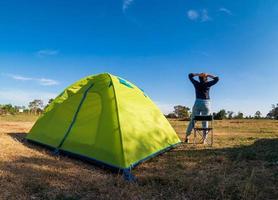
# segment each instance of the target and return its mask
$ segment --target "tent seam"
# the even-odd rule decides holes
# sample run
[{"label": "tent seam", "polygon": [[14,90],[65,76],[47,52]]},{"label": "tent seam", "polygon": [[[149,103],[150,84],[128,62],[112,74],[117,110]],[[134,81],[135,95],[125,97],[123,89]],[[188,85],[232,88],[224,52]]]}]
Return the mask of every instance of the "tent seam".
[{"label": "tent seam", "polygon": [[129,168],[133,168],[140,164],[141,163],[142,163],[153,158],[158,155],[162,154],[174,148],[182,143],[181,141],[179,142],[178,142],[174,144],[169,145],[151,154],[150,155],[143,158],[131,164]]},{"label": "tent seam", "polygon": [[58,147],[57,145],[56,151],[60,149],[63,145],[72,129],[72,128],[75,123],[80,110],[83,104],[87,97],[87,95],[89,91],[94,85],[94,83],[92,83],[86,90],[83,94],[83,96],[80,102],[77,110],[74,115],[71,123],[69,127],[68,128],[68,129],[59,145]]},{"label": "tent seam", "polygon": [[122,136],[122,132],[120,124],[120,120],[119,111],[117,97],[115,88],[114,83],[112,79],[112,76],[109,74],[108,74],[111,80],[114,93],[116,106],[117,116],[120,135],[121,144],[122,148],[122,153],[123,155],[124,167],[126,163],[124,148],[123,140]]}]

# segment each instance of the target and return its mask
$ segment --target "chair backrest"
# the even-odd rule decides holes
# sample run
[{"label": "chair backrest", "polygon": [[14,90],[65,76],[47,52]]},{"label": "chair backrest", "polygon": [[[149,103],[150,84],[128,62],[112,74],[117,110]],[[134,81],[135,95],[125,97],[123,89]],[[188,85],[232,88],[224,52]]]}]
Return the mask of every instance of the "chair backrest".
[{"label": "chair backrest", "polygon": [[213,121],[213,116],[211,115],[205,115],[201,116],[203,115],[197,115],[199,116],[195,116],[194,119],[196,121]]}]

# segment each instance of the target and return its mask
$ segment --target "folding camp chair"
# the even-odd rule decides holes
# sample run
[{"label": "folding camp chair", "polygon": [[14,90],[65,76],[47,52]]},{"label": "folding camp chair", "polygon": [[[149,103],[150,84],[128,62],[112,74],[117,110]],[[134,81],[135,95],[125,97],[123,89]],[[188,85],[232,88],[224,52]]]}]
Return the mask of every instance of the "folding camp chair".
[{"label": "folding camp chair", "polygon": [[[209,146],[212,146],[213,144],[213,116],[211,115],[205,115],[203,116],[195,116],[194,119],[194,145],[199,144],[205,144]],[[201,123],[208,123],[208,127],[203,127],[203,124]]]}]

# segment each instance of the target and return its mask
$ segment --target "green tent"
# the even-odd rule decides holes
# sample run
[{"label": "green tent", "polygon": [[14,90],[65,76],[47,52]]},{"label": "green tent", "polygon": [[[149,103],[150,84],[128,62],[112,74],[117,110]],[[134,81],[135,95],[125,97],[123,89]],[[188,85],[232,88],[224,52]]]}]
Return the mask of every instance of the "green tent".
[{"label": "green tent", "polygon": [[69,87],[52,102],[47,108],[43,116],[39,118],[27,136],[27,140],[54,148],[57,150],[85,158],[120,169],[130,169],[139,163],[145,160],[169,149],[181,141],[167,120],[156,106],[144,92],[133,84],[121,78],[106,73],[87,77],[75,83]]}]

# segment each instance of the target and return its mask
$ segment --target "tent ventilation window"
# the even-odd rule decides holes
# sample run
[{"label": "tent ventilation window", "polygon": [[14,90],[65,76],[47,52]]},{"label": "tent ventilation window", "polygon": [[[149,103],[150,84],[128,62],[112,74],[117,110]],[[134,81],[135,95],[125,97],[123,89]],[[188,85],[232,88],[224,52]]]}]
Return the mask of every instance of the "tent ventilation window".
[{"label": "tent ventilation window", "polygon": [[120,78],[118,78],[120,83],[130,88],[133,88],[133,86],[132,86],[126,81]]}]

